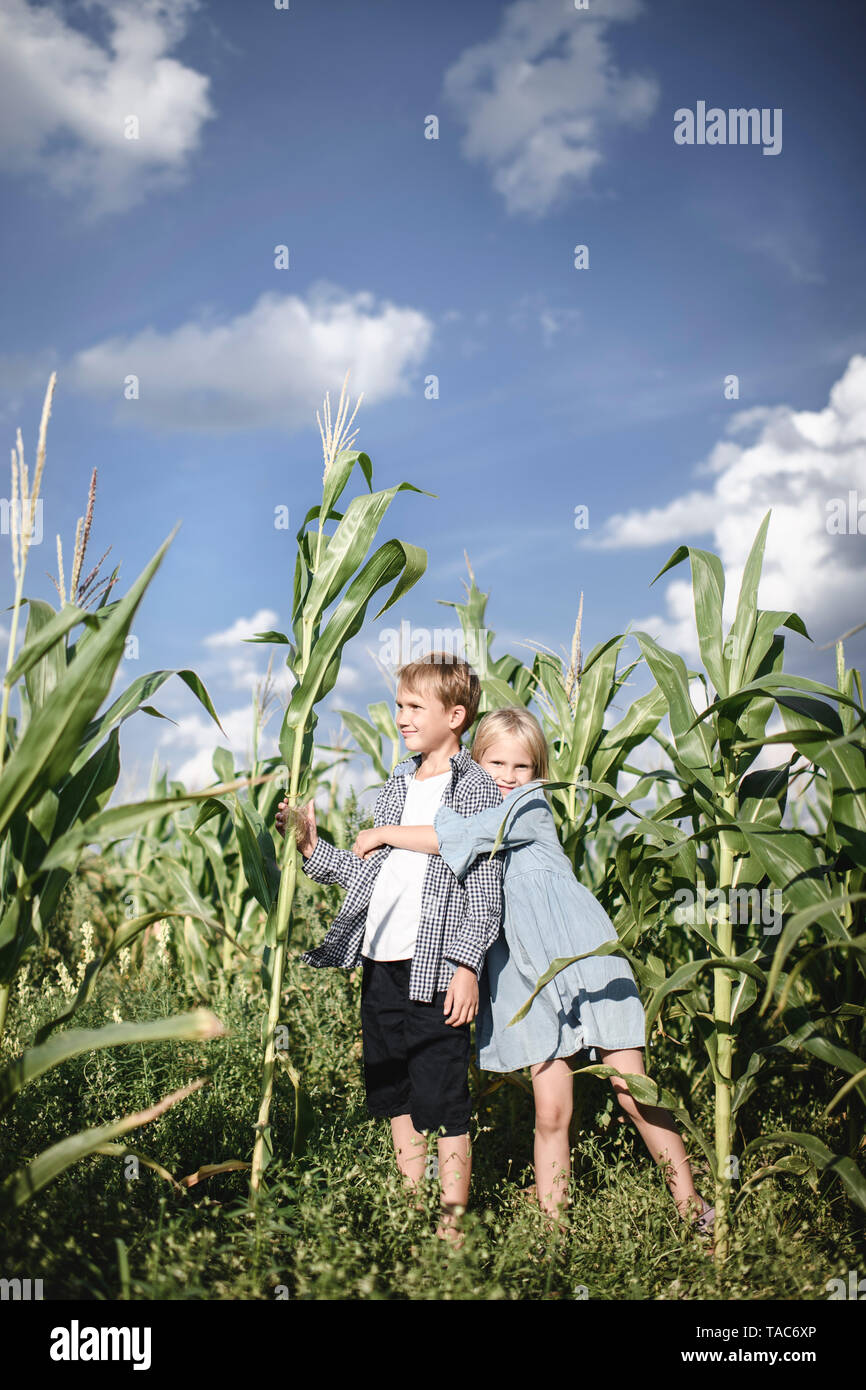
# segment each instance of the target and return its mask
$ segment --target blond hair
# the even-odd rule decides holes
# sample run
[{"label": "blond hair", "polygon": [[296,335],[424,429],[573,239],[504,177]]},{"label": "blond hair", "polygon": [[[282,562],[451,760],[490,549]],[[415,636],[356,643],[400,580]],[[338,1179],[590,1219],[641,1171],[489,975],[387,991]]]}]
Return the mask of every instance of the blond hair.
[{"label": "blond hair", "polygon": [[541,726],[535,716],[523,707],[511,706],[486,713],[479,722],[470,752],[474,761],[479,762],[485,752],[496,740],[504,735],[517,737],[526,747],[532,762],[533,779],[548,779],[548,749]]},{"label": "blond hair", "polygon": [[422,694],[435,696],[447,710],[459,705],[466,709],[466,718],[456,732],[458,738],[472,725],[476,717],[481,695],[481,688],[478,676],[467,662],[454,654],[442,651],[434,651],[400,668],[397,673],[398,684],[409,690]]}]

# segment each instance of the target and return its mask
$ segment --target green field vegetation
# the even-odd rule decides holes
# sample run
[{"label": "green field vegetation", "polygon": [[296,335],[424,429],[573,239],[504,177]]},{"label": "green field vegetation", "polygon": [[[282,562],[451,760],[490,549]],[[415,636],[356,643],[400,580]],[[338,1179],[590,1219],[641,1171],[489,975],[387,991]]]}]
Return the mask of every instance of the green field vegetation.
[{"label": "green field vegetation", "polygon": [[[366,1119],[360,1071],[359,981],[341,972],[311,971],[290,960],[282,1004],[292,1023],[292,1051],[316,1116],[305,1154],[294,1162],[275,1157],[253,1216],[245,1172],[224,1172],[182,1191],[142,1164],[101,1156],[81,1160],[20,1210],[4,1236],[4,1267],[43,1277],[46,1297],[100,1299],[275,1299],[394,1298],[407,1299],[822,1299],[828,1279],[862,1265],[862,1230],[840,1185],[811,1185],[789,1172],[757,1185],[737,1217],[730,1256],[720,1269],[678,1219],[664,1183],[635,1134],[615,1115],[609,1086],[593,1076],[576,1081],[573,1204],[568,1233],[553,1238],[519,1192],[532,1178],[532,1102],[525,1088],[505,1082],[478,1100],[474,1145],[473,1201],[462,1251],[445,1250],[435,1235],[435,1184],[430,1184],[425,1211],[414,1211],[398,1184],[388,1126]],[[261,1049],[260,992],[241,976],[221,976],[207,1000],[228,1031],[208,1045],[156,1043],[101,1051],[68,1062],[29,1087],[4,1127],[4,1148],[32,1155],[55,1139],[143,1106],[207,1071],[212,1081],[135,1137],[177,1180],[235,1155],[249,1158]],[[164,950],[154,935],[134,969],[107,980],[82,1012],[80,1027],[108,1024],[118,999],[127,1019],[163,1018],[203,1002],[188,990],[171,939]],[[807,1128],[833,1089],[815,1072],[792,1094],[781,1079],[742,1109],[743,1134],[749,1137],[765,1128]],[[292,1148],[295,1090],[286,1076],[277,1074],[272,1120],[277,1156]],[[58,972],[51,965],[22,1020],[28,1039],[52,1006],[44,983]],[[677,1049],[662,1039],[652,1050],[653,1072],[671,1077],[678,1069]],[[297,935],[299,949],[321,930],[310,900]],[[693,1099],[696,1121],[712,1124],[712,1094],[705,1085]],[[79,932],[62,939],[69,970],[81,959]]]},{"label": "green field vegetation", "polygon": [[[274,757],[258,753],[271,702],[267,682],[256,693],[252,766],[238,770],[225,747],[214,753],[214,784],[195,793],[156,770],[144,800],[108,807],[120,775],[120,727],[130,716],[159,717],[158,690],[176,675],[222,731],[209,694],[193,670],[148,672],[107,703],[134,618],[173,534],[120,599],[83,572],[93,494],[59,610],[25,594],[29,523],[42,480],[53,379],[46,397],[32,482],[19,444],[11,495],[23,499],[21,529],[12,539],[16,591],[0,719],[0,1183],[4,1273],[42,1277],[48,1298],[821,1299],[831,1278],[863,1265],[866,957],[866,718],[861,681],[837,644],[835,686],[786,672],[784,631],[808,635],[797,613],[758,609],[757,596],[769,513],[755,538],[729,631],[722,624],[725,577],[715,554],[681,546],[661,572],[689,560],[701,663],[696,670],[639,631],[637,659],[622,665],[625,632],[581,653],[579,618],[569,656],[493,657],[484,595],[471,572],[464,601],[451,604],[483,681],[482,709],[525,704],[541,718],[552,755],[549,794],[563,844],[579,876],[609,912],[648,1009],[647,1082],[631,1083],[636,1099],[670,1105],[685,1131],[698,1186],[718,1208],[714,1257],[679,1220],[659,1172],[619,1115],[606,1080],[577,1061],[572,1200],[567,1230],[552,1235],[520,1190],[531,1180],[532,1106],[527,1077],[475,1074],[474,1191],[462,1250],[444,1249],[435,1236],[436,1182],[416,1209],[399,1186],[387,1126],[367,1120],[360,1083],[359,977],[300,967],[300,952],[325,932],[342,895],[299,874],[296,846],[273,831],[275,806],[286,783],[294,806],[317,795],[324,836],[348,848],[362,820],[355,797],[337,794],[334,767],[345,755],[316,741],[317,705],[334,688],[345,644],[402,598],[425,570],[425,552],[400,540],[373,546],[392,499],[410,483],[375,492],[370,457],[352,449],[344,392],[334,425],[325,410],[323,491],[298,532],[290,632],[256,635],[284,658],[294,680]],[[342,716],[376,786],[400,757],[392,708],[384,702]],[[654,683],[646,695],[630,700],[630,677],[641,662]]]}]

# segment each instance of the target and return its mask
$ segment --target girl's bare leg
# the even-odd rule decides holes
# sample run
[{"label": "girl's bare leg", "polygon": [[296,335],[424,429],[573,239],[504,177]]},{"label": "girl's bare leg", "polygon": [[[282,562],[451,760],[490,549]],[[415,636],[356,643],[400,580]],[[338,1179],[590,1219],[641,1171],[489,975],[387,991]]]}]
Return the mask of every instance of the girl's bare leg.
[{"label": "girl's bare leg", "polygon": [[534,1158],[537,1199],[544,1210],[555,1216],[568,1205],[568,1184],[570,1172],[569,1126],[573,1108],[573,1076],[567,1059],[557,1058],[530,1067],[535,1101],[535,1127]]},{"label": "girl's bare leg", "polygon": [[[690,1210],[697,1215],[701,1210],[701,1200],[696,1192],[688,1156],[673,1117],[667,1109],[639,1104],[630,1093],[625,1082],[618,1077],[610,1078],[622,1111],[633,1122],[655,1162],[664,1167],[666,1182],[682,1217],[688,1218]],[[605,1050],[598,1048],[602,1064],[614,1066],[619,1072],[645,1075],[642,1049]]]}]

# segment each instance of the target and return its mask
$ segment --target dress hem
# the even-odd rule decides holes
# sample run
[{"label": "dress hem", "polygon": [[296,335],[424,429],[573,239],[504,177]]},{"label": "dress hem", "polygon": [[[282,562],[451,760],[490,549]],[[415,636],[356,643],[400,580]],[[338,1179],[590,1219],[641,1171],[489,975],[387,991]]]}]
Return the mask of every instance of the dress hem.
[{"label": "dress hem", "polygon": [[573,1052],[566,1053],[558,1052],[552,1056],[547,1055],[509,1067],[497,1067],[484,1063],[478,1055],[476,1061],[479,1069],[500,1074],[506,1074],[539,1064],[543,1062],[573,1057],[584,1051],[593,1051],[646,1050],[646,1041],[636,1042],[608,1043],[585,1041]]}]

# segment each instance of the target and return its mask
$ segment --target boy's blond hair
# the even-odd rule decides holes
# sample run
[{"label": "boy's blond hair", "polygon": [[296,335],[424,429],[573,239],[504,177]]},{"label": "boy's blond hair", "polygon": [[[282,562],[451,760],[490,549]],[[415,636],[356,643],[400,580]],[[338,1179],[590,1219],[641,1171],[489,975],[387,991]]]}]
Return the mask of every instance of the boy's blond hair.
[{"label": "boy's blond hair", "polygon": [[476,673],[465,660],[454,654],[442,651],[434,651],[400,668],[397,673],[398,685],[421,694],[432,695],[447,709],[462,705],[466,711],[466,719],[455,732],[458,738],[472,725],[476,717],[481,695],[480,681]]},{"label": "boy's blond hair", "polygon": [[486,713],[479,722],[470,752],[474,761],[479,762],[487,748],[502,736],[515,736],[525,745],[532,761],[533,779],[548,779],[548,750],[543,731],[537,719],[525,708],[518,706],[502,708]]}]

